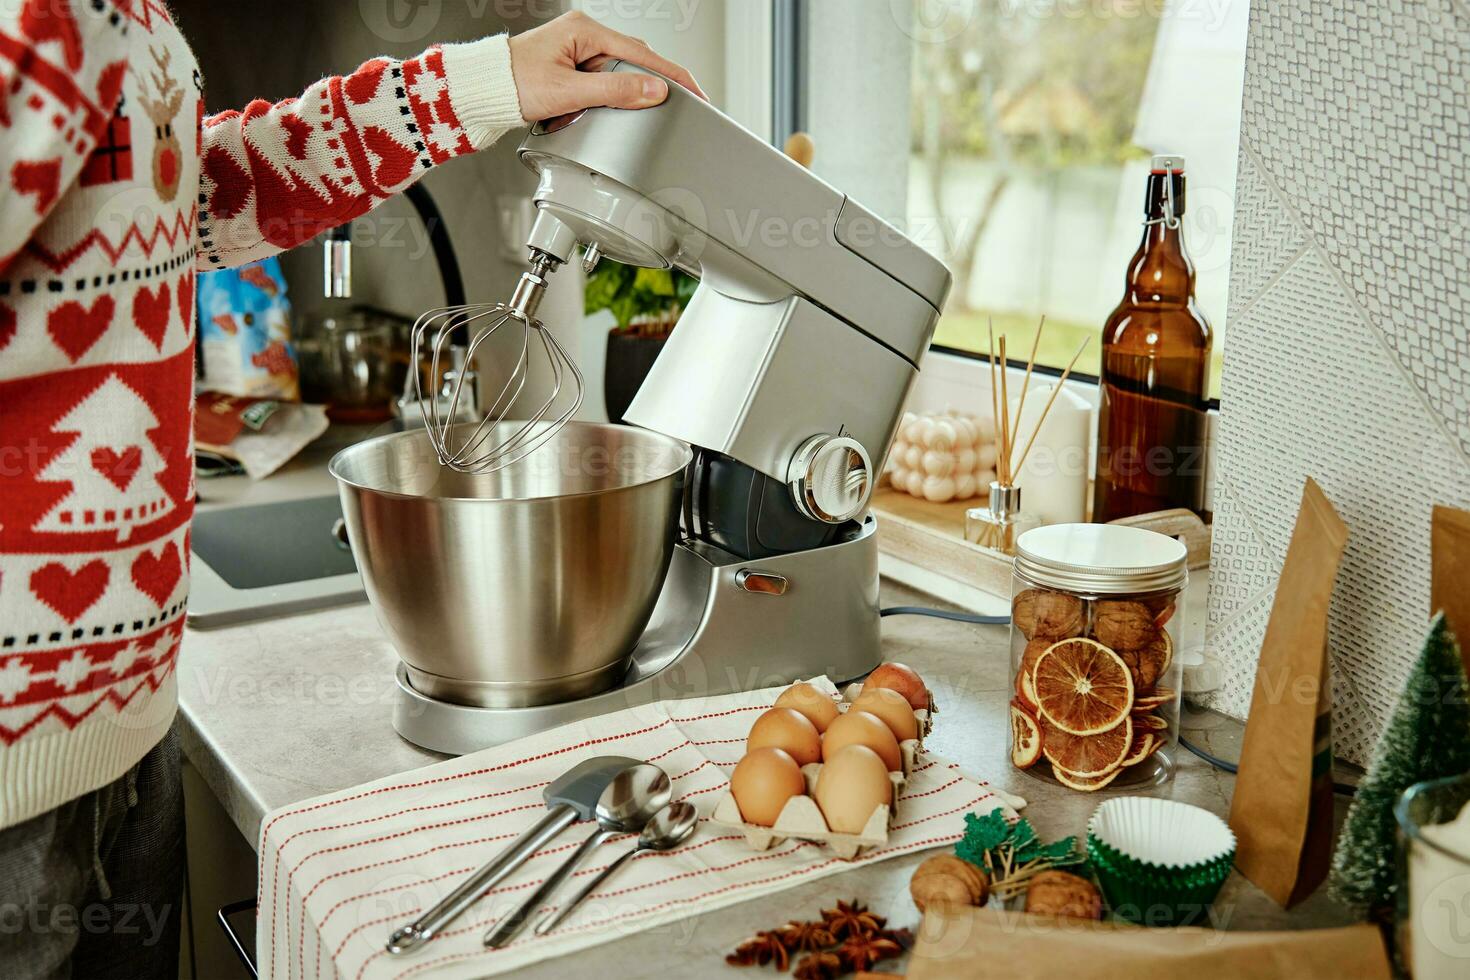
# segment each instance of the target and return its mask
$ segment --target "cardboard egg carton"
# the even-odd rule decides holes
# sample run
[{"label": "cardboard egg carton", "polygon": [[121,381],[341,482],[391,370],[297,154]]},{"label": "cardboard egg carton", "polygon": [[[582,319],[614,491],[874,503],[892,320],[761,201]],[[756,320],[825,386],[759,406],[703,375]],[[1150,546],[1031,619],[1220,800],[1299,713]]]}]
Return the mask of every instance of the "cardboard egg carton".
[{"label": "cardboard egg carton", "polygon": [[900,741],[902,770],[888,773],[893,786],[894,807],[884,804],[876,808],[861,832],[854,834],[836,832],[830,829],[813,796],[822,763],[809,763],[801,768],[806,782],[806,794],[790,797],[774,824],[768,827],[744,821],[732,793],[728,789],[720,798],[711,816],[711,825],[740,833],[753,850],[764,851],[790,838],[814,841],[828,846],[839,859],[852,860],[864,850],[885,844],[888,838],[888,829],[900,800],[900,795],[918,758],[922,756],[922,745],[917,739]]}]

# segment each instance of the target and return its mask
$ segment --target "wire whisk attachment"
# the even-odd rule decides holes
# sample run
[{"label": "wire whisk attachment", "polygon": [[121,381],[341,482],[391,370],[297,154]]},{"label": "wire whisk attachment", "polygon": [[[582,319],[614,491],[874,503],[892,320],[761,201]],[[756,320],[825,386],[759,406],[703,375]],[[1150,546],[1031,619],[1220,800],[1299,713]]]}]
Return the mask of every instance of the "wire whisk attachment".
[{"label": "wire whisk attachment", "polygon": [[[538,253],[533,259],[531,271],[523,273],[509,303],[452,306],[427,311],[414,324],[411,345],[411,374],[424,425],[440,464],[456,471],[473,474],[493,472],[520,461],[553,438],[581,407],[585,380],[572,358],[535,314],[555,261]],[[507,380],[481,416],[477,375],[473,368],[477,352],[493,337],[505,329],[521,332]],[[540,361],[547,363],[551,392],[521,417],[510,419]],[[430,379],[444,378],[440,391],[426,393],[419,367],[423,351],[430,350]],[[561,397],[569,386],[573,397]]]}]

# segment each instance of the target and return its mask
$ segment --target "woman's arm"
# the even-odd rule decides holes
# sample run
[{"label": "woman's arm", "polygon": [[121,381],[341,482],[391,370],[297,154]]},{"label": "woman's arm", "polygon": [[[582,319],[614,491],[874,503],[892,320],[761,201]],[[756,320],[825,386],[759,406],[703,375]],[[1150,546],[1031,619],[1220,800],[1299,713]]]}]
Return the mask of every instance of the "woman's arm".
[{"label": "woman's arm", "polygon": [[68,4],[45,0],[19,0],[0,4],[0,274],[6,269],[82,172],[88,158],[112,118],[127,70],[125,24],[111,1],[99,4]]},{"label": "woman's arm", "polygon": [[293,247],[370,210],[441,162],[485,147],[523,122],[599,104],[636,109],[661,103],[668,93],[662,81],[649,86],[638,76],[595,72],[609,58],[626,58],[660,71],[697,92],[697,86],[685,70],[656,55],[642,42],[614,32],[579,14],[569,14],[525,34],[436,47],[411,60],[372,59],[349,76],[321,79],[298,98],[272,104],[262,101],[206,119],[202,129],[198,267],[207,269],[238,265]]}]

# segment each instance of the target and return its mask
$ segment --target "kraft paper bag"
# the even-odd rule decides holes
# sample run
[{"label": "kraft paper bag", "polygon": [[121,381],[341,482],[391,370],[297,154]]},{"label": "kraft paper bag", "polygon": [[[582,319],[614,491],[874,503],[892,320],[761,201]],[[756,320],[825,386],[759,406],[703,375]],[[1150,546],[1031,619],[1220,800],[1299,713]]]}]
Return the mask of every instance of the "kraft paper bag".
[{"label": "kraft paper bag", "polygon": [[908,965],[907,980],[1020,980],[1065,978],[1069,980],[1135,980],[1152,977],[1241,978],[1295,980],[1375,980],[1391,976],[1380,930],[1370,925],[1285,932],[1224,932],[1200,927],[1146,928],[1116,923],[1051,918],[990,908],[960,909],[940,905],[926,914]]},{"label": "kraft paper bag", "polygon": [[1314,480],[1308,479],[1278,584],[1260,655],[1228,824],[1237,836],[1236,868],[1281,906],[1289,907],[1314,892],[1329,872],[1333,841],[1333,801],[1328,639],[1329,608],[1339,565],[1348,539],[1348,529]]},{"label": "kraft paper bag", "polygon": [[1467,674],[1470,675],[1470,512],[1445,506],[1434,506],[1432,521],[1432,574],[1430,611],[1431,617],[1442,609],[1458,643]]}]

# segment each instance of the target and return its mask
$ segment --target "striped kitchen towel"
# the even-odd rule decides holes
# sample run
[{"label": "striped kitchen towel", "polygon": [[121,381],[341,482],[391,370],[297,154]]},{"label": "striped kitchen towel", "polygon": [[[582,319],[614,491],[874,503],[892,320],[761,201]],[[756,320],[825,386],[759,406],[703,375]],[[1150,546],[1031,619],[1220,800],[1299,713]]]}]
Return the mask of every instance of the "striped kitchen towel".
[{"label": "striped kitchen towel", "polygon": [[[742,838],[708,825],[708,817],[726,787],[751,723],[784,689],[779,687],[718,697],[640,705],[334,794],[286,806],[264,817],[259,845],[258,963],[262,979],[326,977],[359,980],[418,977],[479,977],[502,972],[841,871],[851,866],[815,843],[789,840],[764,852],[752,851]],[[529,926],[504,949],[487,950],[480,944],[485,931],[543,879],[591,830],[590,823],[575,824],[489,893],[424,949],[398,958],[384,951],[389,932],[425,911],[543,814],[542,788],[572,765],[597,755],[620,755],[654,762],[671,775],[675,799],[690,800],[701,810],[701,827],[685,845],[670,852],[645,852],[625,866],[553,933],[537,937]],[[863,854],[859,863],[948,844],[961,837],[966,811],[1010,808],[994,789],[930,753],[920,759],[903,791],[887,845]],[[616,838],[596,851],[573,881],[585,881],[629,846],[631,839]]]}]

